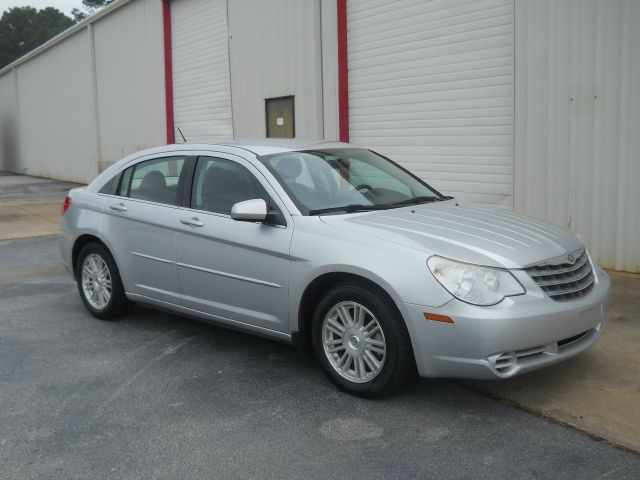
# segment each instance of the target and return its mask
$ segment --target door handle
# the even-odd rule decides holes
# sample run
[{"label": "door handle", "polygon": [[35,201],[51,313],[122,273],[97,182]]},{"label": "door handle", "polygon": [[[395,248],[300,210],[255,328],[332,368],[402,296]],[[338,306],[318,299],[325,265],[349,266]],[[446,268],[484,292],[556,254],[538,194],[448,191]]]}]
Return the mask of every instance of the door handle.
[{"label": "door handle", "polygon": [[123,211],[127,211],[127,207],[124,204],[120,203],[118,204],[110,205],[109,207],[111,210],[125,212]]},{"label": "door handle", "polygon": [[201,227],[205,224],[197,218],[195,217],[191,217],[193,218],[181,218],[180,221],[182,224],[195,227]]}]

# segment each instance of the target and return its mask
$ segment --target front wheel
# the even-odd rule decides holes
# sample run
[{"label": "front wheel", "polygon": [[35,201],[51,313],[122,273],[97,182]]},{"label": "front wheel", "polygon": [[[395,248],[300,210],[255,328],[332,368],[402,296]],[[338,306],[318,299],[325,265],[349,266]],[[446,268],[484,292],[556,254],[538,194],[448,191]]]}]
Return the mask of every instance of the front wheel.
[{"label": "front wheel", "polygon": [[115,262],[106,247],[98,243],[90,243],[83,248],[78,258],[76,276],[79,292],[84,305],[94,317],[101,319],[114,319],[125,315],[133,305],[127,298]]},{"label": "front wheel", "polygon": [[343,390],[359,396],[372,397],[383,395],[404,384],[415,371],[414,361],[409,336],[403,321],[391,301],[363,286],[348,283],[336,286],[320,302],[315,313],[313,323],[313,342],[316,355],[330,379]]}]

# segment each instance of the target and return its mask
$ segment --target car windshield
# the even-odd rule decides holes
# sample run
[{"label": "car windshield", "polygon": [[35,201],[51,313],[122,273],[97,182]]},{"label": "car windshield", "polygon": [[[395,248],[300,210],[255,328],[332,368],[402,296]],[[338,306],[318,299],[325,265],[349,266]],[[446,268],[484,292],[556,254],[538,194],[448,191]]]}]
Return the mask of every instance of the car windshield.
[{"label": "car windshield", "polygon": [[384,209],[448,199],[404,169],[388,159],[369,150],[353,148],[290,152],[268,155],[259,158],[273,174],[303,214],[314,215],[333,212],[338,213]]}]

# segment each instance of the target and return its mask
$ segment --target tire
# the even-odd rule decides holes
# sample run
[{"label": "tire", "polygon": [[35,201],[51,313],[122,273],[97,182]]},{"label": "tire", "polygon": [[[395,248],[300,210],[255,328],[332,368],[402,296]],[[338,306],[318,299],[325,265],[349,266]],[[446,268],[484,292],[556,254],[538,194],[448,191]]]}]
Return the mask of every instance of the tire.
[{"label": "tire", "polygon": [[[128,300],[114,259],[106,247],[98,242],[87,244],[80,252],[76,267],[76,279],[81,299],[89,312],[98,319],[109,320],[120,318],[127,314],[133,306],[133,302]],[[110,292],[108,296],[99,294],[100,291],[108,292],[108,279],[110,279]],[[90,274],[99,270],[106,273],[99,276]],[[91,292],[96,292],[96,295],[91,295]],[[94,288],[98,282],[98,289]]]},{"label": "tire", "polygon": [[[336,286],[323,297],[316,308],[312,325],[312,341],[315,353],[325,372],[332,382],[341,389],[353,395],[369,398],[383,396],[406,384],[416,373],[415,361],[409,335],[404,322],[392,301],[375,289],[356,283],[348,282]],[[345,322],[343,317],[351,317],[352,323]],[[340,327],[345,331],[340,333]],[[347,351],[352,358],[348,358]]]}]

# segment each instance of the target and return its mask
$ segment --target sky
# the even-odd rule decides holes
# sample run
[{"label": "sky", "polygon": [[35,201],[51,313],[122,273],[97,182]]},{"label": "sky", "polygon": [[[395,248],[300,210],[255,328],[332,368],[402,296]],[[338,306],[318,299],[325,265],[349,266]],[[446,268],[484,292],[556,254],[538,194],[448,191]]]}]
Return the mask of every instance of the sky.
[{"label": "sky", "polygon": [[74,8],[80,8],[82,5],[82,0],[0,0],[0,13],[11,7],[31,6],[38,9],[49,7],[54,7],[61,11],[70,17],[71,11]]}]

